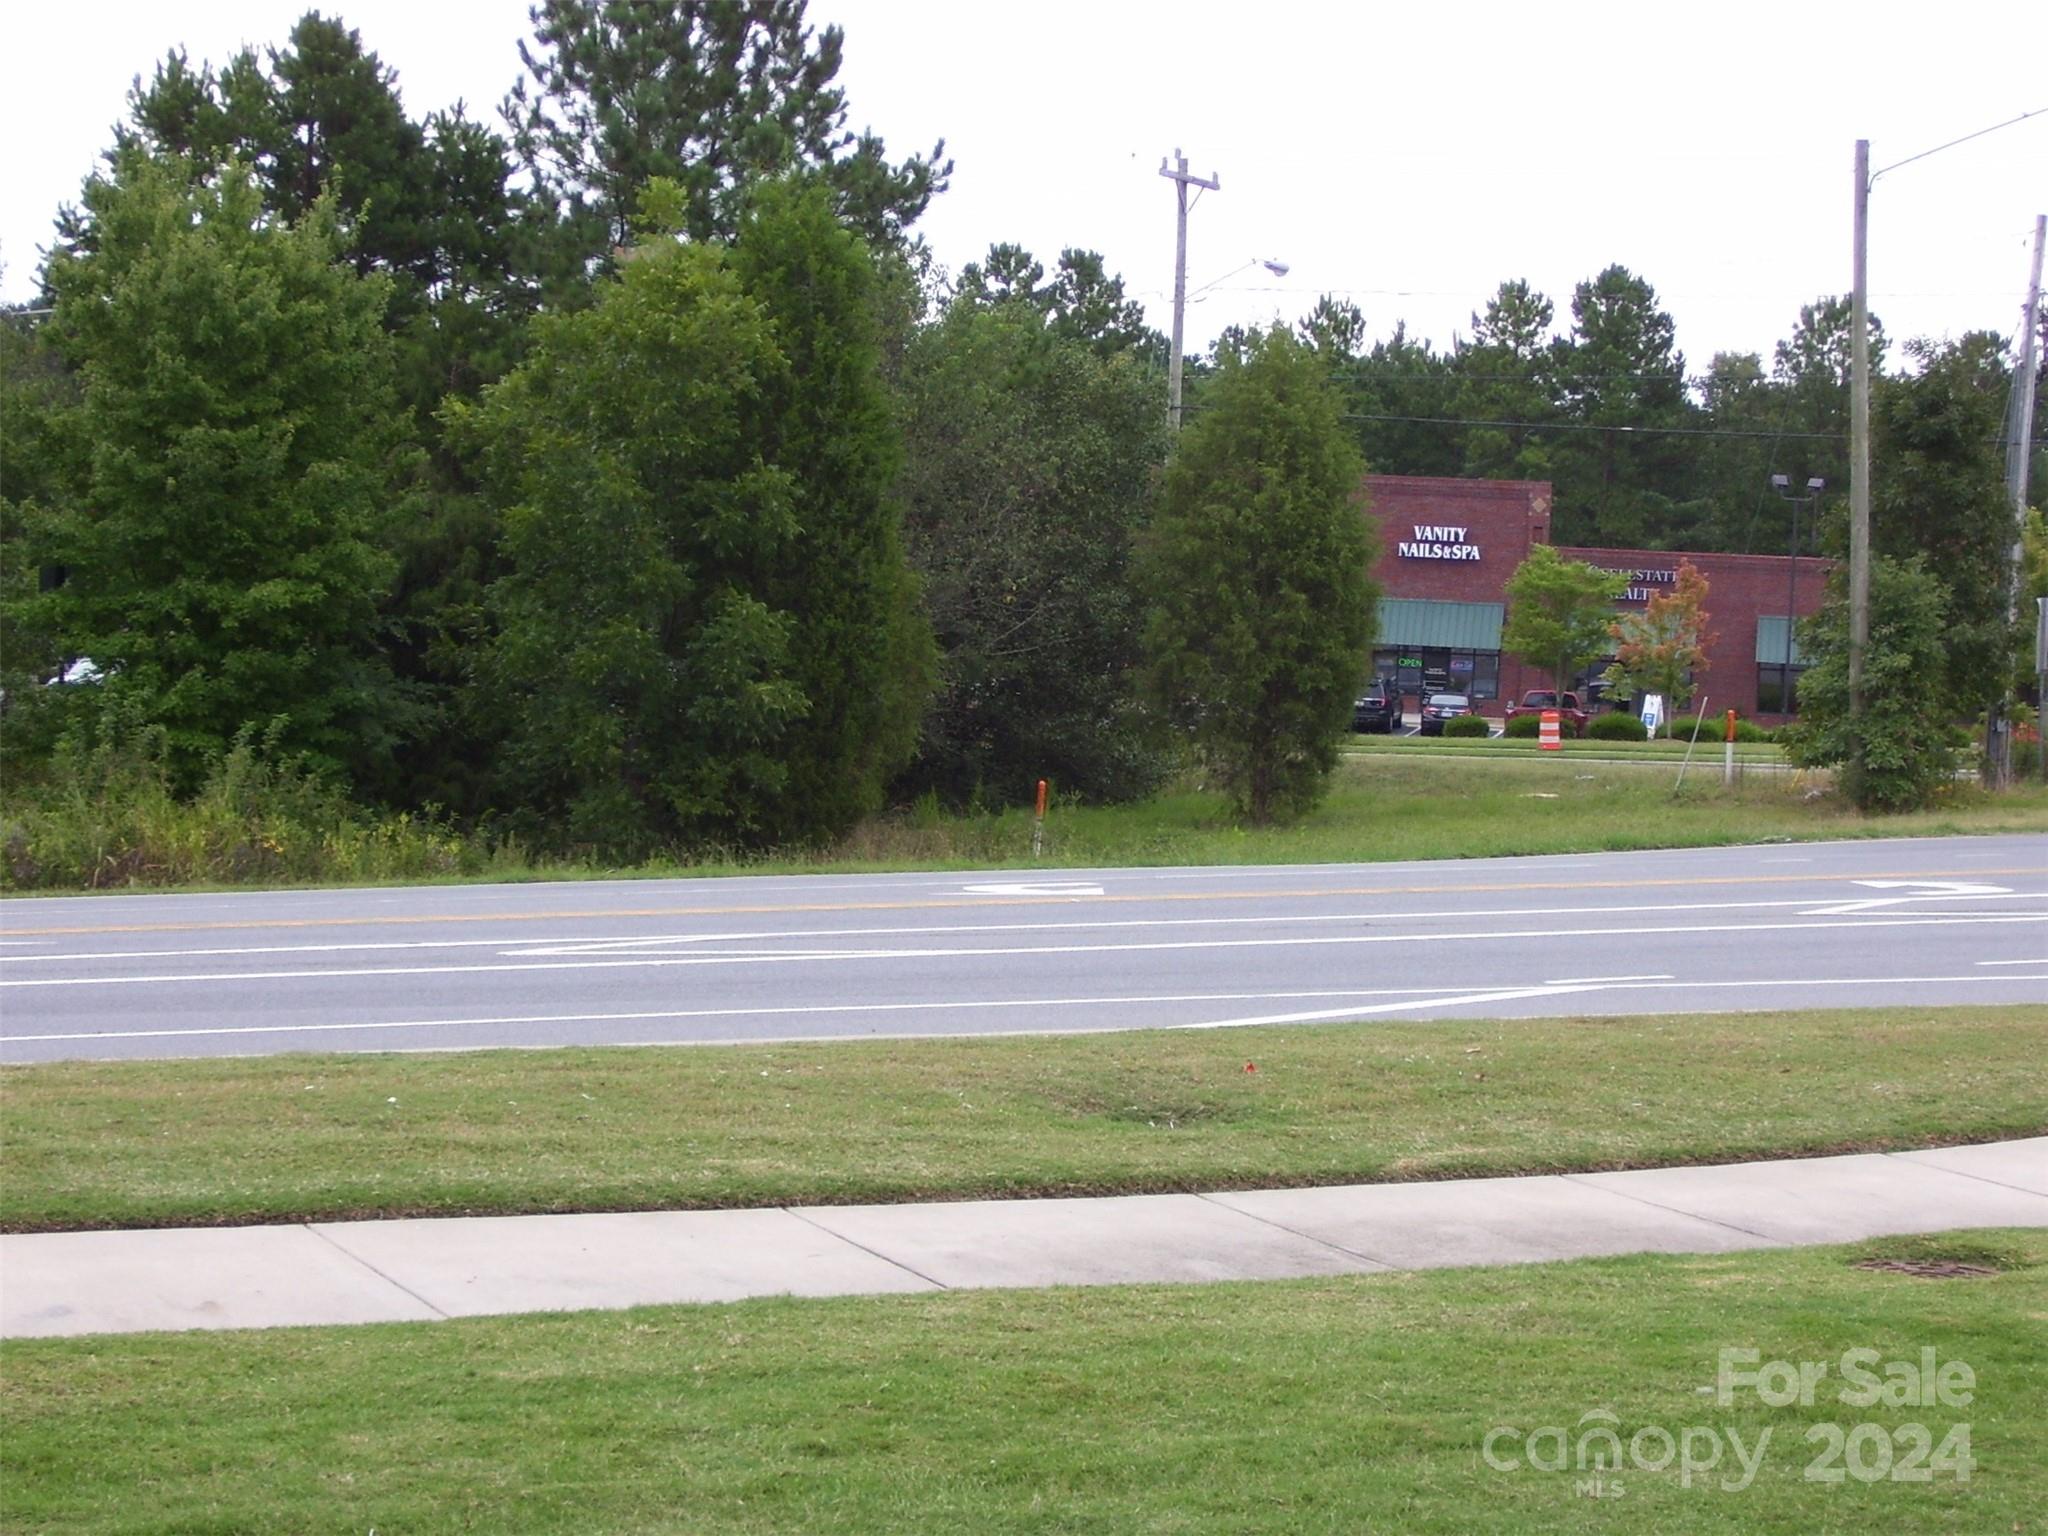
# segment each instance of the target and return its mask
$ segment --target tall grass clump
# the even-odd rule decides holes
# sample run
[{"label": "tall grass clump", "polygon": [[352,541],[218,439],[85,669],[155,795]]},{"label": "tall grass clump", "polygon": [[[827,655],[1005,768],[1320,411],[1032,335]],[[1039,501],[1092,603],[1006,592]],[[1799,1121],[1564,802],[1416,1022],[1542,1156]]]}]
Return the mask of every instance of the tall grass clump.
[{"label": "tall grass clump", "polygon": [[29,782],[11,784],[0,820],[0,884],[16,890],[207,884],[259,884],[410,880],[479,872],[489,861],[484,842],[463,837],[428,817],[367,811],[353,804],[342,786],[279,749],[277,731],[243,727],[226,752],[211,762],[191,795],[176,793],[170,772],[165,734],[160,726],[130,727],[110,718],[89,736],[71,735],[57,745],[46,772]]}]

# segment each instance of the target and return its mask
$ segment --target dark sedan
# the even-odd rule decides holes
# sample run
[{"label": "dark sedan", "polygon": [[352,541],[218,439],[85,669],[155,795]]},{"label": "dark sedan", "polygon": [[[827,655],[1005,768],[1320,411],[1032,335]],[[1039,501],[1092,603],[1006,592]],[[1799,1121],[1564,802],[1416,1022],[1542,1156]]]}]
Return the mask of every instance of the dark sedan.
[{"label": "dark sedan", "polygon": [[1472,713],[1470,697],[1463,694],[1440,693],[1430,695],[1425,702],[1420,716],[1419,735],[1442,735],[1445,721]]}]

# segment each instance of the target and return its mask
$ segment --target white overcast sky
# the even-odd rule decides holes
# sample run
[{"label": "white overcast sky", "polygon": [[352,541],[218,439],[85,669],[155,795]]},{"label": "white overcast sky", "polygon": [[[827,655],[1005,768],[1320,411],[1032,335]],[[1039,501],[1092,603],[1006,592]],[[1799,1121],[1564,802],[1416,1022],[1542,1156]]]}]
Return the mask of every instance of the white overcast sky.
[{"label": "white overcast sky", "polygon": [[[810,21],[843,26],[850,127],[872,126],[899,156],[945,136],[956,176],[919,228],[952,269],[1001,239],[1023,243],[1049,264],[1063,245],[1097,248],[1167,329],[1173,254],[1172,189],[1157,167],[1175,145],[1221,184],[1190,216],[1189,288],[1214,283],[1188,313],[1190,351],[1228,324],[1296,319],[1325,290],[1352,298],[1378,338],[1404,318],[1411,334],[1445,346],[1504,279],[1523,276],[1552,297],[1566,325],[1573,284],[1618,261],[1654,283],[1694,371],[1719,350],[1769,352],[1808,300],[1849,288],[1853,142],[1868,137],[1877,168],[2047,104],[2041,8],[2031,0],[1845,4],[1382,4],[1329,0],[1230,6],[1198,0],[1044,0],[1000,6],[936,0],[811,0]],[[243,44],[279,43],[306,8],[302,0],[101,1],[85,8],[26,3],[10,8],[0,69],[0,257],[4,297],[25,299],[57,204],[73,198],[123,110],[128,84],[176,44],[217,63]],[[1896,337],[2016,329],[2035,215],[2048,207],[2048,113],[1883,176],[1871,199],[1872,306]],[[390,67],[413,116],[466,99],[474,115],[489,116],[519,71],[515,42],[528,30],[525,0],[327,0]],[[1268,256],[1291,265],[1285,279],[1235,268]]]}]

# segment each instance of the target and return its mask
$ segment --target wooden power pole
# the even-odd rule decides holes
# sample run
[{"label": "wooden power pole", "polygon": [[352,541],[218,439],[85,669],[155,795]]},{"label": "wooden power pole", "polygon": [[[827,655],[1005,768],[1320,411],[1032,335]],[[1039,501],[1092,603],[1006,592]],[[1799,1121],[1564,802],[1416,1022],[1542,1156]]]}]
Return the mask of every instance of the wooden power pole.
[{"label": "wooden power pole", "polygon": [[1852,251],[1850,510],[1850,623],[1848,673],[1850,700],[1852,764],[1860,776],[1864,753],[1863,670],[1869,630],[1871,484],[1867,264],[1867,226],[1870,185],[1868,140],[1857,140],[1855,147],[1854,217]]},{"label": "wooden power pole", "polygon": [[1173,299],[1171,350],[1169,361],[1169,419],[1171,427],[1177,432],[1182,418],[1183,330],[1186,296],[1186,276],[1188,189],[1190,185],[1209,190],[1220,189],[1220,177],[1200,178],[1189,173],[1187,160],[1176,147],[1171,170],[1163,157],[1159,174],[1176,182],[1177,204],[1176,260]]}]

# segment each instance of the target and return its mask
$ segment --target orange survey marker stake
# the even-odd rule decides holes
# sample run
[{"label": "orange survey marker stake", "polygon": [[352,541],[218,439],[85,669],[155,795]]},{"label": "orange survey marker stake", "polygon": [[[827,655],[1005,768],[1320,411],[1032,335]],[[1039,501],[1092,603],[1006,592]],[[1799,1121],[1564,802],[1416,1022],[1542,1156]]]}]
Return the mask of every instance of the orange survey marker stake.
[{"label": "orange survey marker stake", "polygon": [[1035,808],[1035,817],[1032,844],[1033,858],[1042,856],[1043,826],[1047,807],[1048,791],[1048,781],[1041,779],[1037,782]]},{"label": "orange survey marker stake", "polygon": [[1547,709],[1541,712],[1539,746],[1542,751],[1561,751],[1560,712],[1554,709]]}]

